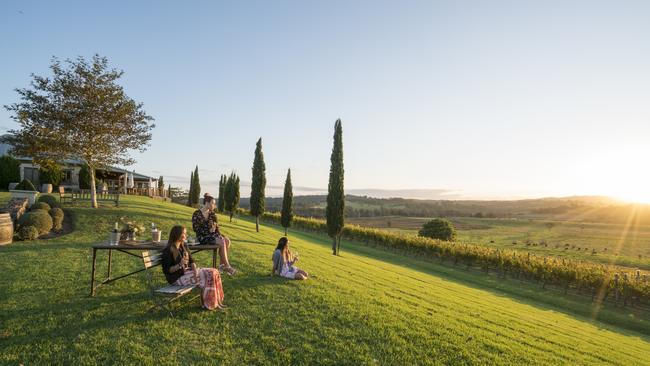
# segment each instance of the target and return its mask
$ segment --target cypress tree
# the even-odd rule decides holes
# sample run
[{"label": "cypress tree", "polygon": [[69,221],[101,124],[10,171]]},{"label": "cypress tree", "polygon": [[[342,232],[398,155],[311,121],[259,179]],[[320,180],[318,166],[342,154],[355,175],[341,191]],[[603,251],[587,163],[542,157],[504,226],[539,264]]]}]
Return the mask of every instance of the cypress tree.
[{"label": "cypress tree", "polygon": [[225,208],[225,189],[227,180],[227,176],[225,175],[221,175],[219,185],[219,194],[217,203],[218,205],[217,210],[218,208],[218,212],[223,213]]},{"label": "cypress tree", "polygon": [[259,217],[264,213],[265,207],[265,187],[266,183],[264,158],[262,150],[262,140],[260,137],[256,145],[254,160],[252,170],[252,179],[250,201],[250,211],[252,216],[255,216],[256,220],[256,231],[259,232]]},{"label": "cypress tree", "polygon": [[341,234],[344,224],[344,213],[345,207],[344,184],[343,152],[342,139],[342,126],[341,121],[339,118],[335,123],[334,142],[331,157],[331,163],[328,187],[327,204],[326,213],[328,234],[333,240],[332,249],[334,255],[338,255],[339,251]]},{"label": "cypress tree", "polygon": [[199,204],[199,199],[201,191],[200,181],[199,180],[198,165],[197,165],[194,172],[193,176],[194,184],[194,189],[192,197],[192,202],[195,206]]},{"label": "cypress tree", "polygon": [[285,229],[285,236],[287,236],[287,230],[291,225],[293,218],[293,197],[291,177],[291,172],[289,168],[285,182],[283,199],[282,203],[281,220],[281,224]]},{"label": "cypress tree", "polygon": [[240,180],[238,176],[234,172],[233,171],[229,177],[228,177],[225,188],[225,209],[229,214],[230,220],[232,223],[232,218],[238,207],[240,198],[240,194],[239,190]]},{"label": "cypress tree", "polygon": [[167,194],[170,199],[172,198],[172,195],[171,186],[169,183],[168,187]]},{"label": "cypress tree", "polygon": [[194,172],[191,172],[190,181],[190,185],[188,193],[188,198],[187,205],[191,207],[192,205],[192,200],[194,188]]}]

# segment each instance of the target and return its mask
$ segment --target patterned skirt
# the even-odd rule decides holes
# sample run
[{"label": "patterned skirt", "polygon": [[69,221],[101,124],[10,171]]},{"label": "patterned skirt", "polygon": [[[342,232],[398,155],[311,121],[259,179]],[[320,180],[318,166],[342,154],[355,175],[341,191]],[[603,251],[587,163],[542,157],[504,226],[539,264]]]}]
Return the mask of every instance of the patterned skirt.
[{"label": "patterned skirt", "polygon": [[203,304],[207,309],[211,310],[215,309],[219,305],[223,303],[224,295],[220,274],[217,269],[209,268],[198,269],[198,283],[194,276],[194,272],[191,270],[187,270],[182,277],[181,277],[173,284],[178,285],[198,285],[202,290],[202,300]]}]

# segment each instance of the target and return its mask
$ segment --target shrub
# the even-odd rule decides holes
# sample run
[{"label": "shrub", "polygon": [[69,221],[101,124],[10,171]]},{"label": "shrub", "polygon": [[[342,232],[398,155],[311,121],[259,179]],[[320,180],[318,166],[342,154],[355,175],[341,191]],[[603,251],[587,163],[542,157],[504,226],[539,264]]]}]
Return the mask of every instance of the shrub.
[{"label": "shrub", "polygon": [[445,219],[433,219],[423,225],[422,229],[418,233],[418,235],[434,239],[438,239],[448,241],[454,240],[456,233],[455,229],[450,221]]},{"label": "shrub", "polygon": [[91,180],[90,171],[89,167],[88,166],[84,164],[81,168],[79,172],[79,188],[82,189],[90,189]]},{"label": "shrub", "polygon": [[18,160],[8,155],[3,155],[0,159],[0,189],[8,189],[9,183],[16,182],[20,181],[20,164]]},{"label": "shrub", "polygon": [[56,230],[61,230],[62,228],[62,223],[64,219],[64,212],[62,209],[58,208],[53,208],[49,210],[49,214],[52,218],[53,222],[53,229]]},{"label": "shrub", "polygon": [[38,200],[38,202],[43,202],[47,204],[51,207],[53,208],[57,207],[61,207],[59,200],[55,197],[51,195],[41,195]]},{"label": "shrub", "polygon": [[37,191],[31,181],[27,179],[23,179],[15,188],[15,190],[35,191]]},{"label": "shrub", "polygon": [[52,218],[47,211],[41,209],[37,209],[26,213],[21,216],[19,220],[19,226],[34,226],[38,231],[39,235],[47,234],[51,230],[53,226],[53,222]]},{"label": "shrub", "polygon": [[49,211],[51,208],[51,206],[44,202],[37,202],[30,207],[30,210],[44,210]]},{"label": "shrub", "polygon": [[38,238],[39,234],[39,232],[37,228],[31,225],[27,225],[29,226],[23,226],[19,229],[18,234],[19,239],[22,240],[33,240]]}]

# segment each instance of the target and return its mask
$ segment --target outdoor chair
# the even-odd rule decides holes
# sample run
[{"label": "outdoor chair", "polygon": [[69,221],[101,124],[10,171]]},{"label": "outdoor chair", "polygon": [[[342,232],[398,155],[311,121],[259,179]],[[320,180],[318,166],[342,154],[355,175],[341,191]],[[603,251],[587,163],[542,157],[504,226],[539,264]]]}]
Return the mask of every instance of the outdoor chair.
[{"label": "outdoor chair", "polygon": [[[154,277],[151,268],[159,266],[162,260],[162,251],[143,251],[142,256],[145,272],[146,272],[147,282],[154,304],[147,312],[150,312],[158,308],[167,311],[171,317],[173,317],[172,308],[172,303],[177,300],[190,293],[196,288],[198,289],[198,285],[168,285],[158,288],[154,283]],[[191,301],[200,296],[199,294],[187,301]]]},{"label": "outdoor chair", "polygon": [[66,192],[65,193],[65,189],[63,186],[59,186],[59,190],[60,202],[63,206],[66,202],[73,204],[74,204],[74,197],[72,193]]}]

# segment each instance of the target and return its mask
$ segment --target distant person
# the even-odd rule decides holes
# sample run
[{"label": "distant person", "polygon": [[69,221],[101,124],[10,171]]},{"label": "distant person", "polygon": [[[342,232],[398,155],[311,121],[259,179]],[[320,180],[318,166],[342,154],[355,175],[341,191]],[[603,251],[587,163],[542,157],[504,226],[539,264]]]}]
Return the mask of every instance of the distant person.
[{"label": "distant person", "polygon": [[162,253],[162,269],[169,284],[176,285],[197,285],[203,290],[201,295],[203,307],[209,310],[222,309],[226,308],[223,303],[224,295],[220,274],[218,270],[213,268],[198,268],[191,255],[190,251],[185,244],[187,236],[185,228],[177,225],[171,229],[168,242]]},{"label": "distant person", "polygon": [[230,245],[230,239],[220,233],[215,212],[216,204],[216,200],[209,193],[205,193],[202,207],[194,212],[192,218],[192,223],[193,229],[196,234],[198,242],[202,245],[219,245],[220,263],[219,267],[229,275],[234,275],[236,271],[229,263],[228,257],[228,253]]},{"label": "distant person", "polygon": [[294,256],[289,249],[289,241],[287,237],[280,238],[276,249],[273,254],[273,275],[279,275],[286,278],[293,279],[306,280],[308,277],[308,273],[293,265],[298,261],[298,256]]}]

